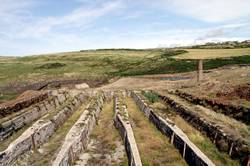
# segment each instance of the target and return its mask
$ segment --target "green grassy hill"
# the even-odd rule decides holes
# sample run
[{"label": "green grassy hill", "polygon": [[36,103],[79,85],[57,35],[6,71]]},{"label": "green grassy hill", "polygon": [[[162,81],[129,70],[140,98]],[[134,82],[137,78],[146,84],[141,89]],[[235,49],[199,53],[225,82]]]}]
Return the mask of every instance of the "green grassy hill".
[{"label": "green grassy hill", "polygon": [[[173,59],[172,57],[180,54],[179,57],[186,54],[189,55],[193,53],[195,54],[198,52],[188,50],[189,52],[182,50],[153,49],[143,50],[135,50],[120,49],[116,50],[97,50],[74,52],[55,54],[47,55],[31,56],[12,58],[0,58],[0,86],[5,85],[12,81],[38,81],[52,78],[56,79],[63,78],[67,79],[68,78],[98,78],[120,76],[128,76],[148,74],[170,73],[183,72],[195,70],[195,60],[191,60]],[[208,69],[222,66],[228,64],[246,64],[250,63],[250,48],[246,51],[242,48],[242,54],[244,56],[221,59],[210,60],[206,60],[204,66]],[[220,55],[222,50],[217,50],[216,54]],[[239,50],[236,55],[240,55]]]},{"label": "green grassy hill", "polygon": [[[131,76],[147,74],[153,74],[172,73],[192,71],[196,69],[195,60],[176,59],[171,57],[180,56],[187,54],[197,53],[191,49],[184,50],[168,49],[147,49],[143,50],[123,49],[105,49],[103,50],[88,50],[84,51],[42,55],[10,58],[0,58],[0,88],[0,92],[3,97],[3,87],[11,85],[18,85],[37,82],[45,80],[68,79],[106,79],[119,76]],[[250,64],[250,53],[248,47],[247,54],[245,49],[241,49],[244,56],[221,59],[217,59],[205,60],[205,69],[209,69],[218,67],[229,64]],[[215,51],[219,55],[223,49]],[[242,54],[237,51],[237,55]]]}]

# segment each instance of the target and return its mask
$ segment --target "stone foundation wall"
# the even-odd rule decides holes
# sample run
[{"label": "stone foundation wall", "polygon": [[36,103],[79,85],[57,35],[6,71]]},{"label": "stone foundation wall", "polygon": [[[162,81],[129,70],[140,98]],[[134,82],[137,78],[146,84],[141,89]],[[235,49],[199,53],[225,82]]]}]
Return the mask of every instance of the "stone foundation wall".
[{"label": "stone foundation wall", "polygon": [[164,119],[158,115],[157,115],[153,109],[149,107],[145,100],[143,100],[141,96],[135,92],[131,92],[131,95],[137,104],[139,108],[146,116],[157,128],[160,131],[169,138],[170,138],[170,142],[177,148],[182,155],[183,157],[189,165],[198,166],[214,166],[214,163],[203,153],[191,142],[183,131],[179,128],[171,121],[168,119]]},{"label": "stone foundation wall", "polygon": [[47,98],[48,98],[49,94],[47,93],[43,93],[39,95],[38,95],[25,99],[22,100],[12,104],[6,104],[4,103],[0,105],[0,118],[2,118],[6,116],[15,112],[17,112],[32,105],[44,100]]},{"label": "stone foundation wall", "polygon": [[[78,94],[71,102],[71,104],[62,107],[60,112],[59,112],[50,119],[46,120],[39,120],[23,133],[22,135],[9,145],[7,149],[1,152],[0,153],[0,166],[11,165],[18,157],[26,152],[32,148],[36,148],[48,140],[49,137],[54,133],[56,129],[66,121],[69,116],[73,114],[74,111],[78,109],[82,102],[84,101],[85,97],[83,94]],[[63,99],[59,99],[60,102]]]},{"label": "stone foundation wall", "polygon": [[196,97],[190,94],[189,94],[178,90],[174,93],[181,97],[187,100],[192,103],[202,105],[206,107],[208,106],[212,108],[214,111],[225,114],[226,115],[236,119],[237,120],[239,120],[248,125],[250,125],[250,108],[248,108],[241,106],[237,106],[229,104],[225,104],[211,99],[201,98]]},{"label": "stone foundation wall", "polygon": [[[130,166],[142,166],[142,162],[141,161],[140,156],[136,143],[133,132],[132,128],[128,120],[128,115],[127,111],[126,106],[123,105],[122,107],[119,106],[120,104],[118,97],[116,97],[114,98],[115,104],[115,112],[114,123],[115,127],[119,130],[119,132],[123,139],[124,140],[125,148]],[[124,92],[123,95],[126,95]]]},{"label": "stone foundation wall", "polygon": [[86,108],[81,116],[70,130],[65,139],[64,143],[61,148],[54,162],[53,161],[53,166],[65,166],[72,165],[73,162],[77,159],[78,155],[86,149],[89,139],[90,133],[91,135],[92,130],[96,123],[100,112],[101,112],[105,98],[103,95],[101,95],[93,102]]},{"label": "stone foundation wall", "polygon": [[52,110],[54,110],[60,106],[60,105],[66,101],[68,97],[69,97],[67,93],[61,93],[63,94],[58,94],[50,97],[49,99],[32,106],[31,107],[24,110],[20,111],[20,114],[17,114],[15,117],[6,119],[6,121],[2,120],[3,121],[0,125],[0,141],[1,141],[5,139],[24,126],[43,116],[47,113]]},{"label": "stone foundation wall", "polygon": [[180,115],[194,127],[203,133],[215,144],[216,144],[219,149],[226,152],[233,158],[237,158],[241,160],[242,161],[246,161],[249,156],[249,149],[248,145],[241,140],[238,140],[234,139],[228,135],[219,128],[214,123],[210,123],[206,121],[197,115],[195,114],[186,107],[175,101],[169,97],[165,96],[160,96],[164,102],[168,104],[174,109],[178,112],[180,113]]}]

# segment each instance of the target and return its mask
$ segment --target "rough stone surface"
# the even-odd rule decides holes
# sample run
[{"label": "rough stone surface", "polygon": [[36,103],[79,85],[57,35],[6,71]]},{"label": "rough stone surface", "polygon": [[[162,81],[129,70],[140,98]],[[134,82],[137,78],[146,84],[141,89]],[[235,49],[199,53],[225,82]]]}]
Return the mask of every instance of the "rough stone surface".
[{"label": "rough stone surface", "polygon": [[[120,104],[118,97],[115,97],[115,114],[114,123],[116,127],[119,131],[123,139],[125,144],[125,148],[127,155],[129,163],[129,165],[134,166],[142,166],[142,164],[140,156],[136,143],[134,136],[133,131],[128,119],[129,116],[125,105],[124,105],[121,107],[119,106]],[[126,91],[122,94],[125,96],[126,95]]]},{"label": "rough stone surface", "polygon": [[60,106],[59,101],[60,98],[60,102],[63,103],[68,97],[67,93],[60,94],[56,93],[57,94],[54,93],[51,97],[44,101],[42,101],[42,102],[32,106],[31,107],[21,111],[14,117],[10,118],[6,117],[7,118],[0,120],[2,121],[0,125],[0,141],[5,139],[24,126],[39,118],[43,116],[50,111],[55,109]]},{"label": "rough stone surface", "polygon": [[[63,108],[55,115],[50,119],[44,120],[39,120],[29,128],[18,138],[9,145],[7,149],[1,152],[0,153],[0,166],[10,165],[11,164],[21,155],[28,151],[32,148],[37,148],[42,144],[47,141],[49,137],[53,134],[58,127],[63,124],[66,120],[80,105],[83,102],[84,98],[83,94],[78,94],[76,97],[77,101],[77,105],[71,105],[63,106]],[[65,96],[58,100],[63,103]]]},{"label": "rough stone surface", "polygon": [[77,89],[85,89],[89,88],[89,85],[85,83],[81,83],[83,84],[76,84],[75,87]]},{"label": "rough stone surface", "polygon": [[104,99],[103,95],[99,96],[96,101],[91,103],[83,113],[81,116],[73,126],[68,133],[62,146],[54,162],[53,161],[53,166],[67,166],[72,164],[77,158],[80,153],[86,149],[89,140],[89,136],[97,120],[96,118],[97,118],[101,110],[103,105]]}]

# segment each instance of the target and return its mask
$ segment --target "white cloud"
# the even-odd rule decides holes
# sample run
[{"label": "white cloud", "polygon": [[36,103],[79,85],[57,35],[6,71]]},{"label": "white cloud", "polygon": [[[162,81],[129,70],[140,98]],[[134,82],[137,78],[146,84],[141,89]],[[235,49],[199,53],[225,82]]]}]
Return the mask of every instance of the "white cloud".
[{"label": "white cloud", "polygon": [[[241,41],[249,39],[249,34],[245,36],[240,34],[242,32],[237,32],[242,28],[249,28],[250,23],[239,23],[235,24],[225,24],[217,26],[212,26],[204,28],[192,28],[188,27],[184,29],[177,28],[173,29],[153,31],[142,30],[141,32],[135,31],[124,33],[120,35],[116,35],[113,40],[115,44],[115,47],[131,47],[133,48],[162,47],[185,46],[190,45],[201,44],[209,42],[235,41]],[[122,41],[123,45],[120,44],[119,40]],[[238,34],[234,35],[235,31]]]},{"label": "white cloud", "polygon": [[243,18],[248,18],[249,20],[250,12],[249,8],[250,4],[250,0],[159,0],[154,2],[154,3],[162,6],[163,5],[169,10],[177,14],[189,17],[208,22],[222,22],[231,20],[235,20]]},{"label": "white cloud", "polygon": [[33,3],[34,5],[34,1],[30,0],[19,0],[18,2],[15,0],[0,0],[0,13],[9,12],[15,12],[16,10],[20,11],[18,10],[23,9],[32,5]]},{"label": "white cloud", "polygon": [[[188,45],[212,41],[237,40],[242,40],[249,36],[250,21],[248,17],[250,12],[246,8],[250,6],[248,1],[244,0],[227,0],[211,0],[208,2],[204,0],[158,0],[153,2],[145,0],[131,1],[133,0],[95,0],[91,1],[83,0],[72,0],[77,3],[77,7],[69,12],[59,15],[44,16],[39,13],[34,12],[35,7],[40,7],[37,0],[0,0],[0,48],[1,54],[15,55],[16,53],[21,54],[33,54],[96,48],[121,48],[119,47],[140,48],[156,47],[159,45],[167,46],[180,45]],[[204,21],[213,22],[227,21],[228,22],[219,24],[205,24],[209,26],[204,28],[203,23],[192,21],[197,26],[177,27],[174,28],[163,22],[166,20],[158,20],[162,25],[156,25],[155,22],[150,22],[146,20],[148,16],[155,14],[154,12],[158,12],[159,4],[166,12],[166,16],[170,11],[185,16],[190,17]],[[136,21],[132,19],[137,19],[141,21],[139,25],[130,23]],[[105,19],[106,24],[97,22],[106,16]],[[150,6],[143,6],[142,1],[150,3]],[[237,20],[246,17],[245,22]],[[183,18],[177,18],[177,20],[170,20],[178,22]],[[116,24],[119,17],[119,25]],[[158,5],[156,10],[153,6]],[[228,21],[226,20],[234,20],[238,21]]]},{"label": "white cloud", "polygon": [[[6,5],[0,8],[0,14],[8,11],[3,18],[7,21],[1,20],[0,22],[0,26],[1,33],[5,34],[12,38],[23,38],[36,37],[34,38],[44,37],[50,33],[53,33],[53,29],[58,27],[62,29],[65,28],[82,28],[82,26],[88,26],[94,21],[98,18],[122,6],[122,1],[118,0],[113,0],[106,2],[101,3],[97,5],[81,5],[77,8],[71,12],[62,16],[39,17],[31,16],[24,15],[24,16],[16,14],[16,11],[21,11],[26,14],[28,14],[24,12],[29,10],[25,10],[33,1],[29,0],[26,2],[23,0],[16,4],[12,5],[14,0],[1,0],[6,1]],[[31,3],[27,3],[29,1]]]},{"label": "white cloud", "polygon": [[84,41],[84,37],[80,34],[78,31],[90,26],[97,19],[114,11],[118,9],[123,6],[122,1],[118,0],[111,0],[95,4],[86,5],[82,1],[78,8],[76,8],[70,12],[65,14],[61,16],[52,16],[46,17],[40,16],[36,16],[29,12],[31,6],[35,4],[36,0],[21,0],[15,3],[14,0],[0,0],[1,3],[4,3],[4,6],[0,6],[0,16],[4,16],[0,21],[0,49],[2,53],[12,55],[17,53],[14,52],[19,52],[19,54],[32,54],[53,52],[74,50],[79,48],[80,49],[84,47],[84,43],[88,48],[88,40]]},{"label": "white cloud", "polygon": [[[203,29],[203,35],[202,35],[195,40],[200,41],[211,40],[216,39],[217,41],[217,38],[226,38],[226,36],[230,36],[233,33],[240,30],[240,29],[249,27],[250,23],[233,23],[231,24],[227,24],[211,28]],[[223,39],[222,41],[224,41]],[[246,37],[247,39],[247,36]]]}]

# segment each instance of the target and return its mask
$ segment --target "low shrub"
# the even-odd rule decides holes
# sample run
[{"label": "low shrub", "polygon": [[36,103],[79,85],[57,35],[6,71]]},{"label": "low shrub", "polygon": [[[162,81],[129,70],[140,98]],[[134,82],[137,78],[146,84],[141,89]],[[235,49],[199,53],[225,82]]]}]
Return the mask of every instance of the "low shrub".
[{"label": "low shrub", "polygon": [[151,91],[143,91],[142,95],[143,94],[151,103],[154,103],[158,101],[159,99],[157,94]]}]

